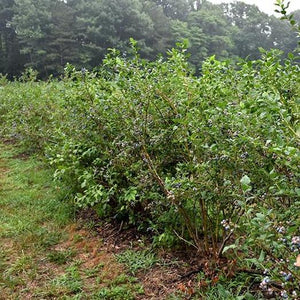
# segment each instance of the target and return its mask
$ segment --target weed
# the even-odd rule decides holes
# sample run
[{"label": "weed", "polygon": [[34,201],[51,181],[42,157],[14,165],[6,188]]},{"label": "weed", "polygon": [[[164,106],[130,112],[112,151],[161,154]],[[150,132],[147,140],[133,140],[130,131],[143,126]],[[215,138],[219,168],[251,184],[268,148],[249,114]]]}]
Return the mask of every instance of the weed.
[{"label": "weed", "polygon": [[87,278],[92,278],[97,276],[98,275],[99,275],[100,270],[104,267],[104,263],[99,263],[98,265],[92,268],[84,270],[84,272]]},{"label": "weed", "polygon": [[73,241],[75,244],[79,242],[84,240],[84,237],[80,234],[76,234],[78,233],[74,234],[73,239]]},{"label": "weed", "polygon": [[52,232],[48,230],[46,233],[41,235],[39,241],[38,239],[38,243],[42,246],[41,247],[45,248],[49,248],[59,243],[62,239],[63,235],[62,233],[58,231],[54,231]]},{"label": "weed", "polygon": [[66,293],[76,293],[81,292],[83,287],[82,284],[82,280],[77,266],[72,265],[66,269],[66,273],[58,277],[53,280],[53,286],[57,287],[58,288],[62,288],[65,292]]},{"label": "weed", "polygon": [[17,258],[16,259],[4,273],[5,276],[12,276],[12,275],[16,276],[21,274],[22,273],[27,273],[27,272],[32,270],[34,266],[33,262],[32,257],[28,256],[29,255],[21,254],[23,255]]},{"label": "weed", "polygon": [[123,273],[124,274],[121,274],[114,279],[112,280],[110,284],[113,285],[119,285],[129,283],[135,283],[137,282],[137,278],[130,276],[127,275]]},{"label": "weed", "polygon": [[64,264],[70,260],[70,258],[75,257],[73,256],[77,253],[70,249],[71,250],[58,250],[52,251],[46,255],[49,261],[57,264],[60,265]]},{"label": "weed", "polygon": [[120,287],[105,288],[101,289],[97,294],[97,297],[99,297],[99,299],[112,300],[132,300],[135,298],[133,293],[125,287],[123,286],[118,286]]},{"label": "weed", "polygon": [[143,288],[139,285],[135,285],[135,286],[123,284],[124,285],[111,286],[113,287],[108,288],[104,288],[95,294],[95,297],[99,297],[96,299],[111,300],[131,300],[136,299],[136,295],[139,294],[143,294]]},{"label": "weed", "polygon": [[120,254],[116,255],[118,261],[125,264],[133,275],[138,271],[143,270],[148,270],[154,265],[158,262],[158,260],[155,255],[154,253],[153,253],[149,250],[131,250],[129,249]]}]

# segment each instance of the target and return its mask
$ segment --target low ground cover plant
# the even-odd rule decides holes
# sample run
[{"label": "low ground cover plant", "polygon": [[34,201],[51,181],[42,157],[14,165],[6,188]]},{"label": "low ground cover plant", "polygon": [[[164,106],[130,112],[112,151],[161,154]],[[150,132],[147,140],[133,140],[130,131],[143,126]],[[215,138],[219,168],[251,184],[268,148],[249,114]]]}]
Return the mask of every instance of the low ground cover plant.
[{"label": "low ground cover plant", "polygon": [[18,81],[10,82],[1,78],[0,101],[1,136],[16,139],[32,151],[39,151],[55,170],[54,177],[68,185],[75,205],[79,208],[93,207],[100,217],[111,218],[134,225],[144,232],[151,233],[154,245],[171,247],[184,243],[197,249],[200,255],[212,258],[214,268],[218,268],[218,261],[224,256],[236,262],[231,275],[242,270],[252,270],[261,280],[261,292],[270,295],[279,295],[297,298],[299,294],[299,269],[295,264],[299,251],[299,177],[299,139],[300,135],[299,112],[300,86],[299,65],[293,63],[294,57],[291,53],[286,61],[281,60],[279,51],[262,52],[262,59],[231,64],[228,60],[221,62],[212,57],[203,63],[200,77],[194,76],[188,65],[184,45],[170,51],[167,59],[159,58],[152,63],[140,59],[136,43],[132,40],[132,52],[126,58],[116,50],[111,50],[97,71],[76,70],[72,65],[66,65],[64,77],[59,80],[51,79],[47,82],[38,82],[32,69]]}]

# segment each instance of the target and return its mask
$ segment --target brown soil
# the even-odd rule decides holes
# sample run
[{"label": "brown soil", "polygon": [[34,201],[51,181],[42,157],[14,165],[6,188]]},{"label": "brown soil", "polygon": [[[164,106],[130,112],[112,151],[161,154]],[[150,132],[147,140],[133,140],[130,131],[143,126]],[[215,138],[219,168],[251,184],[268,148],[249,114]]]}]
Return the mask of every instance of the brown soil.
[{"label": "brown soil", "polygon": [[[209,263],[210,258],[201,256],[193,249],[184,248],[176,251],[172,250],[161,250],[158,256],[160,262],[147,271],[143,270],[135,275],[143,286],[145,294],[137,297],[138,300],[143,300],[166,299],[168,295],[179,293],[183,299],[189,299],[194,293],[197,288],[206,288],[206,283],[198,280],[197,275],[201,272],[205,273],[206,278],[216,282],[217,284],[218,279],[219,269],[223,270],[229,274],[235,267],[235,262],[231,262],[221,259],[217,262]],[[125,228],[124,224],[112,223],[106,223],[99,219],[92,210],[87,210],[82,212],[78,215],[79,219],[79,224],[84,224],[92,220],[95,225],[92,231],[94,236],[89,239],[96,240],[103,240],[101,246],[96,247],[93,251],[97,251],[98,255],[103,252],[107,255],[118,254],[128,249],[142,250],[139,241],[143,240],[147,248],[147,243],[150,244],[146,237],[138,233],[135,228]],[[88,242],[89,238],[84,241]]]}]

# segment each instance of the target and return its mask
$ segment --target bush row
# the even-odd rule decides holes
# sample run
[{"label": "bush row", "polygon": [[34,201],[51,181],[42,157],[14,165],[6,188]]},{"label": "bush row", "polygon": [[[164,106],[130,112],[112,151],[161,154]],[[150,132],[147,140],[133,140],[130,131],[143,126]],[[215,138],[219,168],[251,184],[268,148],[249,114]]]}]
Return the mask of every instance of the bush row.
[{"label": "bush row", "polygon": [[[254,61],[241,61],[233,66],[229,61],[221,62],[212,57],[203,63],[201,77],[195,77],[190,70],[186,60],[187,56],[183,47],[171,50],[167,59],[159,58],[154,62],[148,62],[139,58],[135,43],[132,41],[132,58],[123,58],[117,50],[112,49],[96,72],[76,71],[71,65],[66,65],[64,77],[57,80],[51,79],[47,82],[36,82],[34,71],[29,71],[18,81],[8,82],[2,76],[0,94],[1,99],[0,108],[1,135],[19,140],[28,150],[40,151],[55,170],[54,176],[56,180],[62,180],[70,187],[75,204],[81,208],[92,206],[100,216],[112,218],[132,224],[145,232],[151,232],[154,244],[171,246],[182,241],[196,248],[200,252],[218,258],[225,254],[238,260],[249,268],[268,269],[273,280],[284,281],[283,273],[291,276],[285,287],[287,293],[293,294],[299,275],[298,269],[294,265],[300,246],[300,237],[296,235],[300,225],[296,215],[299,210],[299,157],[299,138],[300,134],[299,113],[300,83],[299,66],[293,63],[293,56],[282,62],[278,51],[262,52],[262,59]],[[270,293],[268,282],[263,281],[261,288]]]}]

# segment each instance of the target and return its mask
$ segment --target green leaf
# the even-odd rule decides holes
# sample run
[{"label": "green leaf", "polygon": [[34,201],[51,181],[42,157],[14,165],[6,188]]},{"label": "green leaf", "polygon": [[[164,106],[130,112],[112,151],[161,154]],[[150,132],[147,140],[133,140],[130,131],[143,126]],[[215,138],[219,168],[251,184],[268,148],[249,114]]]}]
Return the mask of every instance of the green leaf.
[{"label": "green leaf", "polygon": [[244,175],[240,181],[242,184],[249,185],[251,182],[250,178],[246,175]]},{"label": "green leaf", "polygon": [[242,185],[242,189],[245,193],[246,192],[251,190],[250,182],[251,184],[251,179],[246,175],[244,175],[241,179],[240,181]]},{"label": "green leaf", "polygon": [[265,252],[262,250],[258,259],[259,262],[263,262],[265,258]]},{"label": "green leaf", "polygon": [[223,253],[224,253],[229,250],[232,249],[238,248],[237,247],[237,245],[233,244],[232,245],[226,246],[224,248],[222,252]]},{"label": "green leaf", "polygon": [[130,202],[130,201],[134,201],[136,199],[137,191],[135,188],[130,188],[130,189],[126,191],[124,198],[124,200]]},{"label": "green leaf", "polygon": [[261,221],[263,221],[265,219],[265,215],[261,213],[257,213],[256,216],[257,219]]}]

